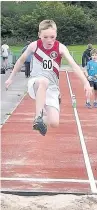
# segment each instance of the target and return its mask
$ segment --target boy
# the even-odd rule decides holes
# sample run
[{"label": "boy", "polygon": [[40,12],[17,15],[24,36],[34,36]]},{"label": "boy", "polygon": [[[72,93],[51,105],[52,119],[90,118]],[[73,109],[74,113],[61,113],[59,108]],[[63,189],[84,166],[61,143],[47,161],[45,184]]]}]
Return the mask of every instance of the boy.
[{"label": "boy", "polygon": [[[87,71],[86,69],[85,74],[90,84],[90,85],[94,90],[94,101],[93,105],[96,109],[97,107],[97,49],[93,49],[91,52],[91,54],[92,60],[89,61],[87,65]],[[92,108],[90,101],[90,97],[87,97],[86,103],[86,107],[88,108]]]},{"label": "boy", "polygon": [[[26,59],[29,54],[33,53],[33,63],[32,78],[29,80],[28,85],[28,91],[30,96],[34,99],[36,99],[36,114],[35,119],[33,125],[33,129],[38,130],[44,137],[47,131],[47,125],[49,125],[53,127],[57,127],[59,124],[59,94],[60,96],[59,87],[59,69],[61,62],[61,58],[64,56],[68,61],[71,65],[73,69],[82,81],[84,85],[84,88],[88,97],[92,94],[92,92],[91,88],[87,79],[83,73],[80,68],[75,62],[72,57],[69,53],[68,49],[62,44],[58,41],[56,40],[57,32],[57,27],[54,21],[52,20],[43,20],[39,25],[39,30],[38,35],[40,39],[31,43],[28,47],[27,49],[21,56],[18,60],[15,65],[12,73],[6,82],[6,88],[8,88],[11,83],[13,78],[17,71],[19,71]],[[46,117],[45,115],[46,112]]]}]

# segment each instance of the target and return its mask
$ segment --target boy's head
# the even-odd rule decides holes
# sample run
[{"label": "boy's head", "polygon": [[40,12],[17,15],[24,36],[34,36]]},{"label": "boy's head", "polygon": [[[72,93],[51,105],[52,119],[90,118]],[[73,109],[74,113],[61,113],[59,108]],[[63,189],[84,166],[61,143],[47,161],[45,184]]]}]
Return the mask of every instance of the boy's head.
[{"label": "boy's head", "polygon": [[87,47],[90,51],[91,50],[93,49],[92,44],[88,44]]},{"label": "boy's head", "polygon": [[44,47],[48,49],[52,48],[54,44],[57,34],[57,27],[54,21],[52,20],[43,20],[39,25],[39,30],[38,34],[40,39],[42,40],[43,44]]},{"label": "boy's head", "polygon": [[92,60],[97,61],[97,49],[92,49],[90,55],[91,53]]}]

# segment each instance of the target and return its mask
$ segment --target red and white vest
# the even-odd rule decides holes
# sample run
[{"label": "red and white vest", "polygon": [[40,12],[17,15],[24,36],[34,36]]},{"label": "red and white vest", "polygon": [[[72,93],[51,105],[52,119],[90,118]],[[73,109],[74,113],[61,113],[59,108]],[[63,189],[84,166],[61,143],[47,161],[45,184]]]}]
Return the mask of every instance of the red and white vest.
[{"label": "red and white vest", "polygon": [[59,79],[59,71],[62,57],[61,56],[59,52],[59,41],[56,40],[52,48],[50,49],[45,49],[43,46],[42,40],[40,39],[38,40],[37,41],[37,48],[33,55],[33,69],[32,71],[34,75],[35,71],[37,75],[38,73],[39,72],[45,70],[45,71],[49,70],[47,71],[54,71]]}]

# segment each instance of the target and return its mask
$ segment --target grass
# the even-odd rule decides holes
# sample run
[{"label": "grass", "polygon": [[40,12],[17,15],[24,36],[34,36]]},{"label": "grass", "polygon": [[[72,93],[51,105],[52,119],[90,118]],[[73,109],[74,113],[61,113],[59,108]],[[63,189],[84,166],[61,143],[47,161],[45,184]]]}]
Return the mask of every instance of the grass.
[{"label": "grass", "polygon": [[[87,47],[87,45],[76,45],[74,46],[67,46],[68,49],[70,53],[73,57],[76,62],[76,63],[81,64],[82,56],[82,55],[84,51]],[[68,64],[68,62],[64,59],[62,59],[62,64]],[[97,48],[97,45],[93,45],[93,48]]]},{"label": "grass", "polygon": [[10,49],[12,53],[18,57],[21,53],[23,48],[23,46],[10,46]]},{"label": "grass", "polygon": [[[81,60],[83,52],[87,47],[87,45],[77,45],[73,46],[67,46],[68,49],[70,53],[73,57],[75,61],[79,64],[81,64]],[[14,54],[18,57],[21,53],[22,50],[24,46],[11,46],[10,48],[13,54]],[[64,59],[62,59],[62,64],[68,64],[68,62]],[[97,45],[93,45],[94,48],[97,48]]]}]

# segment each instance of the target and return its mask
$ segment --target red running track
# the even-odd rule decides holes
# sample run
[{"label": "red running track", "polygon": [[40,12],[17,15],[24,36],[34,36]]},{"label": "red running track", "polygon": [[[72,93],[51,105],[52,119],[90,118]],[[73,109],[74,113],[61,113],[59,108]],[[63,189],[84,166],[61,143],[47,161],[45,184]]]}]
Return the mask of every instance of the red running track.
[{"label": "red running track", "polygon": [[[71,99],[67,80],[65,72],[61,72],[60,77],[60,87],[62,94],[62,98],[60,118],[60,126],[56,129],[49,128],[47,134],[44,138],[37,132],[32,130],[32,124],[33,118],[35,114],[35,105],[30,97],[27,94],[3,126],[1,130],[2,138],[1,146],[2,152],[2,162],[1,171],[2,179],[1,183],[2,191],[37,192],[47,192],[80,193],[92,193],[82,150],[80,142],[79,135],[75,118],[73,109],[71,103]],[[73,73],[69,73],[71,84],[74,91],[76,95],[77,101],[77,108],[79,115],[85,139],[86,146],[87,146],[95,182],[97,185],[97,117],[97,110],[87,110],[84,106],[85,101],[83,89],[82,85],[77,77]]]}]

